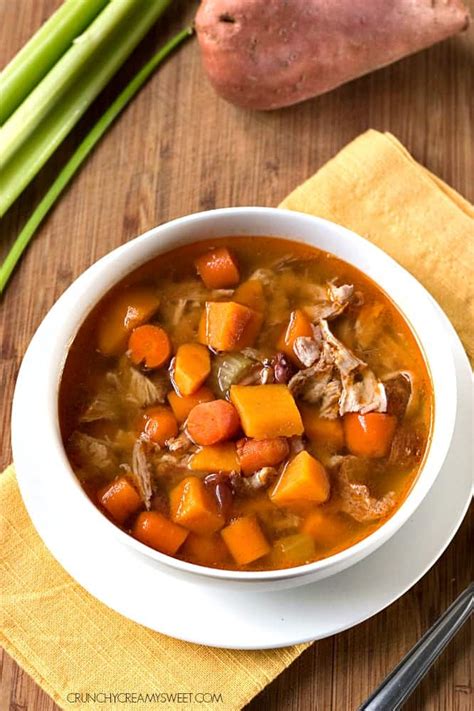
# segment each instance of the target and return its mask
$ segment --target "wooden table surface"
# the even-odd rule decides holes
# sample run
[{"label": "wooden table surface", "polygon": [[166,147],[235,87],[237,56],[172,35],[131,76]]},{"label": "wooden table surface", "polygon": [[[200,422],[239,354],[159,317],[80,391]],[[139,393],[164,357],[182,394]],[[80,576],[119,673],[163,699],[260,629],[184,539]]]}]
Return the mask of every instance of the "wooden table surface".
[{"label": "wooden table surface", "polygon": [[[55,300],[84,269],[110,250],[155,225],[187,213],[222,206],[275,204],[358,134],[370,127],[394,133],[418,160],[474,202],[473,100],[474,94],[474,32],[462,35],[302,105],[269,114],[244,112],[216,98],[201,70],[196,41],[190,41],[155,75],[101,143],[40,230],[17,271],[0,306],[1,357],[0,362],[2,444],[0,468],[10,462],[9,425],[11,396],[20,361],[36,328]],[[350,631],[316,643],[249,705],[249,710],[346,711],[354,710],[469,582],[473,516],[466,520],[442,558],[416,586],[386,610]],[[107,89],[66,142],[3,220],[0,243],[0,258],[61,165],[113,95],[155,47],[194,14],[196,2],[176,1],[173,8],[121,71],[113,89]],[[468,711],[472,706],[472,658],[469,653],[470,630],[467,624],[427,676],[405,708],[414,711]],[[59,4],[59,0],[0,0],[0,65],[4,65]],[[51,711],[58,706],[4,653],[1,663],[0,710]]]}]

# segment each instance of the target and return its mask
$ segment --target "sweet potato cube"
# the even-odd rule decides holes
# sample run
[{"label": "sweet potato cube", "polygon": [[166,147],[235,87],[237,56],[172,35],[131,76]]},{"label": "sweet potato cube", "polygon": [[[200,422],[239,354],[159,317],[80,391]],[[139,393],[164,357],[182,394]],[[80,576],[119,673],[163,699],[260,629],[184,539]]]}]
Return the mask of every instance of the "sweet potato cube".
[{"label": "sweet potato cube", "polygon": [[224,520],[218,510],[215,502],[210,495],[201,479],[194,476],[189,476],[182,480],[170,493],[170,513],[173,521],[197,533],[204,535],[210,535],[224,526]]},{"label": "sweet potato cube", "polygon": [[197,452],[192,457],[190,461],[190,467],[194,470],[208,472],[225,472],[227,473],[240,471],[240,464],[237,455],[236,446],[234,442],[226,442],[214,445],[204,446]]},{"label": "sweet potato cube", "polygon": [[265,300],[264,289],[261,281],[257,279],[251,279],[238,286],[233,295],[233,300],[238,303],[246,306],[261,314],[265,309]]},{"label": "sweet potato cube", "polygon": [[185,557],[192,562],[203,566],[214,567],[224,565],[226,561],[229,557],[229,553],[219,533],[206,536],[201,535],[191,532],[187,538],[183,547],[182,552]]},{"label": "sweet potato cube", "polygon": [[230,351],[252,346],[260,330],[263,320],[262,315],[244,305],[232,301],[230,302],[206,302],[206,317],[205,332],[206,344],[215,351]]},{"label": "sweet potato cube", "polygon": [[318,509],[313,511],[308,514],[303,523],[301,528],[302,532],[307,534],[313,538],[316,544],[325,548],[331,548],[343,544],[347,538],[349,531],[348,523],[338,514]]},{"label": "sweet potato cube", "polygon": [[159,307],[160,299],[152,289],[136,286],[128,289],[112,298],[105,308],[98,323],[97,330],[97,348],[104,356],[115,356],[125,351],[129,334],[137,327],[149,320]]},{"label": "sweet potato cube", "polygon": [[302,403],[300,409],[306,436],[320,447],[330,452],[334,453],[340,451],[344,445],[344,432],[341,418],[333,418],[335,419],[324,418],[319,415],[319,408],[313,405]]},{"label": "sweet potato cube", "polygon": [[114,520],[121,524],[131,515],[137,511],[142,505],[142,500],[139,494],[126,477],[122,476],[117,478],[98,491],[98,498],[101,504],[107,511],[111,515]]},{"label": "sweet potato cube", "polygon": [[180,424],[186,421],[187,418],[192,409],[197,405],[205,402],[209,402],[215,399],[215,397],[211,390],[207,386],[203,386],[191,395],[185,396],[178,395],[174,390],[169,392],[167,396],[170,405],[177,420]]},{"label": "sweet potato cube", "polygon": [[210,355],[208,349],[204,346],[198,343],[186,343],[179,346],[175,359],[173,373],[173,381],[180,395],[186,396],[194,394],[202,385],[210,373]]},{"label": "sweet potato cube", "polygon": [[188,531],[180,526],[172,522],[161,513],[156,511],[149,511],[139,514],[132,529],[132,534],[136,539],[160,552],[170,555],[174,555],[183,543],[188,535]]},{"label": "sweet potato cube", "polygon": [[227,247],[220,247],[212,250],[202,255],[195,260],[195,266],[205,285],[209,289],[215,289],[232,287],[239,283],[240,276],[237,261],[232,252]]},{"label": "sweet potato cube", "polygon": [[282,352],[294,363],[299,367],[302,365],[294,352],[294,346],[295,340],[299,337],[311,337],[313,333],[312,325],[307,316],[300,310],[296,310],[291,313],[288,325],[281,335],[277,343],[277,348]]},{"label": "sweet potato cube", "polygon": [[253,386],[235,385],[230,388],[230,397],[239,414],[244,432],[246,436],[261,439],[281,437],[289,437],[303,434],[303,425],[300,414],[293,397],[286,385],[279,384],[255,385]]},{"label": "sweet potato cube", "polygon": [[270,547],[262,532],[260,527],[255,517],[251,516],[245,516],[236,519],[220,532],[222,537],[231,554],[238,565],[246,565],[262,557],[270,552]]},{"label": "sweet potato cube", "polygon": [[282,473],[269,494],[273,504],[284,506],[299,503],[309,502],[322,503],[328,499],[330,492],[329,480],[324,466],[304,450],[297,455],[288,465]]}]

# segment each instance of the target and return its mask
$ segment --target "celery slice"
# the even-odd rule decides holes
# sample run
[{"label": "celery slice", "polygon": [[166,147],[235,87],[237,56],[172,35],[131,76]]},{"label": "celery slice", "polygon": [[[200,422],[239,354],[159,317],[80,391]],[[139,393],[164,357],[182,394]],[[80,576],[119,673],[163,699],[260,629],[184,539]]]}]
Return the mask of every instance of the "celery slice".
[{"label": "celery slice", "polygon": [[40,169],[143,37],[172,0],[112,0],[84,33],[77,38],[72,46],[8,120],[0,131],[0,155],[3,162],[0,187],[0,218]]},{"label": "celery slice", "polygon": [[15,56],[2,72],[0,76],[0,124],[3,124],[47,73],[70,46],[75,37],[82,33],[110,0],[66,0],[56,12],[47,20],[27,43]]},{"label": "celery slice", "polygon": [[39,225],[86,158],[115,119],[135,95],[151,74],[159,65],[180,43],[191,35],[193,31],[190,27],[181,31],[165,44],[141,69],[100,118],[75,151],[35,209],[16,239],[6,258],[0,268],[0,293],[2,293],[15,267]]}]

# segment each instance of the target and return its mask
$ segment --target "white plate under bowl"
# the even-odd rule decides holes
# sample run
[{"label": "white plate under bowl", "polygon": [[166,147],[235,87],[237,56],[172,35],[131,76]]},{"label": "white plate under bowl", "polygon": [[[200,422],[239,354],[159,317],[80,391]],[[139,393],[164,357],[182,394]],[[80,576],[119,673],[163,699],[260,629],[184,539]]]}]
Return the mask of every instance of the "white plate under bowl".
[{"label": "white plate under bowl", "polygon": [[470,459],[472,414],[471,401],[471,370],[460,342],[450,323],[440,310],[447,337],[451,342],[456,365],[457,387],[461,396],[458,401],[454,434],[449,452],[441,471],[427,496],[412,516],[392,538],[364,560],[333,576],[289,590],[267,591],[228,590],[200,577],[190,575],[187,581],[146,556],[140,555],[111,536],[105,538],[92,528],[81,530],[80,536],[65,509],[50,506],[57,498],[50,489],[55,485],[46,474],[40,487],[28,486],[28,472],[22,471],[19,482],[25,504],[36,528],[52,554],[73,578],[97,599],[128,618],[159,632],[186,641],[217,647],[241,649],[260,649],[281,647],[330,636],[353,626],[375,614],[396,600],[420,579],[442,554],[462,522],[471,498],[472,478]]}]

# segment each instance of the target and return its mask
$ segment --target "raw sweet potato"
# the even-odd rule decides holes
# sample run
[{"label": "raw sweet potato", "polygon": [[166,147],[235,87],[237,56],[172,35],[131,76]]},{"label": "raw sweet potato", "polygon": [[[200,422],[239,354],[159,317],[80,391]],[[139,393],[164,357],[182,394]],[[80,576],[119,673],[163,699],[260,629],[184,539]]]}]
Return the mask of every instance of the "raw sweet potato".
[{"label": "raw sweet potato", "polygon": [[203,0],[197,14],[195,24],[201,48],[204,67],[216,91],[228,101],[247,108],[266,110],[294,104],[320,94],[442,40],[466,28],[469,23],[469,12],[461,0],[393,0],[389,3],[376,0],[294,0],[290,3],[279,0]]}]

